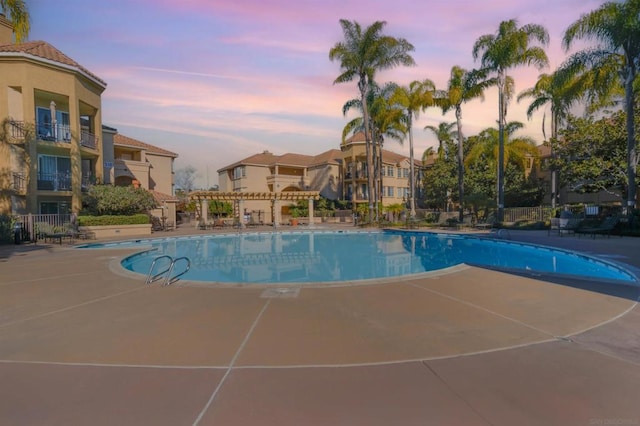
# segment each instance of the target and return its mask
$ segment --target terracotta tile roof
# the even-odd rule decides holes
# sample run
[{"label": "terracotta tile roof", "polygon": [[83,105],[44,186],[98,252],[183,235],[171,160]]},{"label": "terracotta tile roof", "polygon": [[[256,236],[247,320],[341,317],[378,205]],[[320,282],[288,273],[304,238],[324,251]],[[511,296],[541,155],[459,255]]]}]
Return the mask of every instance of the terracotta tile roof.
[{"label": "terracotta tile roof", "polygon": [[169,156],[174,158],[178,157],[178,154],[172,152],[158,147],[150,144],[145,143],[118,133],[114,135],[114,145],[133,147],[145,149],[147,152],[155,154]]},{"label": "terracotta tile roof", "polygon": [[6,56],[13,53],[18,54],[24,54],[43,59],[55,62],[74,68],[97,82],[106,88],[106,82],[72,59],[50,44],[44,41],[31,41],[26,43],[0,45],[0,56]]},{"label": "terracotta tile roof", "polygon": [[163,193],[153,190],[149,190],[149,191],[152,195],[158,204],[161,204],[168,201],[171,202],[178,202],[179,200],[175,197],[171,195]]},{"label": "terracotta tile roof", "polygon": [[248,165],[265,166],[269,166],[275,163],[276,156],[272,153],[268,151],[264,151],[264,152],[257,154],[251,156],[239,161],[232,164],[219,170],[220,171],[233,168],[240,165]]},{"label": "terracotta tile roof", "polygon": [[276,157],[275,164],[292,166],[307,167],[310,165],[314,157],[312,156],[300,154],[291,153],[287,153]]},{"label": "terracotta tile roof", "polygon": [[324,164],[340,164],[342,161],[342,152],[336,149],[332,149],[317,155],[313,158],[309,166],[316,166]]},{"label": "terracotta tile roof", "polygon": [[358,132],[351,136],[352,137],[346,139],[344,144],[348,144],[354,142],[365,142],[365,137],[364,132]]}]

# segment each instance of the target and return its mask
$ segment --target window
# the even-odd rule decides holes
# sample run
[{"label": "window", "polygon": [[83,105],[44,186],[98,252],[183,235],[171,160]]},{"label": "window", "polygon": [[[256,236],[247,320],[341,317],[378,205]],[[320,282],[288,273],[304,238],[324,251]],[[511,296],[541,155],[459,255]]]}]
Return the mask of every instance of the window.
[{"label": "window", "polygon": [[245,166],[239,166],[235,168],[234,169],[234,179],[239,179],[245,177],[246,177],[246,170]]},{"label": "window", "polygon": [[46,155],[38,155],[38,189],[41,190],[66,191],[71,190],[71,172],[70,157],[61,157]]},{"label": "window", "polygon": [[402,177],[404,178],[408,178],[409,176],[409,169],[407,168],[403,168],[402,171],[403,172]]},{"label": "window", "polygon": [[393,197],[394,195],[394,187],[390,187],[392,186],[388,187],[387,188],[387,196],[389,197]]},{"label": "window", "polygon": [[393,177],[394,175],[394,167],[392,166],[387,166],[387,168],[388,176]]},{"label": "window", "polygon": [[57,202],[48,202],[40,202],[40,214],[70,214],[71,212],[70,205],[67,201]]},{"label": "window", "polygon": [[55,124],[52,119],[52,110],[47,108],[37,107],[36,109],[37,125],[36,124],[38,140],[61,141],[70,142],[71,138],[69,113],[64,111],[55,111]]}]

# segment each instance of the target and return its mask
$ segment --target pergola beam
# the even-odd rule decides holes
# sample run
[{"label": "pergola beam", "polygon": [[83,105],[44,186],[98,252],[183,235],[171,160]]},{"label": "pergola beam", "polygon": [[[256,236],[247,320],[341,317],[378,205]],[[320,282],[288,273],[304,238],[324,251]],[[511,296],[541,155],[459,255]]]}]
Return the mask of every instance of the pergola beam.
[{"label": "pergola beam", "polygon": [[246,201],[251,200],[281,200],[292,201],[307,200],[312,199],[317,200],[321,197],[318,191],[294,191],[272,192],[231,192],[209,191],[195,191],[188,194],[190,201],[214,200],[221,201],[233,201],[242,200]]}]

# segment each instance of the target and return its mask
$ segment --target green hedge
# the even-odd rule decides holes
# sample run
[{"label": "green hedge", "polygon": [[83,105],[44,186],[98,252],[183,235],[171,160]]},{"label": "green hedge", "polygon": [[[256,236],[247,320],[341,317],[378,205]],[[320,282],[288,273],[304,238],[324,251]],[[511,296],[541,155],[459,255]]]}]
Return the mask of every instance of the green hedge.
[{"label": "green hedge", "polygon": [[78,216],[78,222],[79,226],[99,226],[120,225],[149,224],[150,220],[149,216],[145,214],[135,214],[137,215],[125,216],[112,216],[108,215],[100,216]]}]

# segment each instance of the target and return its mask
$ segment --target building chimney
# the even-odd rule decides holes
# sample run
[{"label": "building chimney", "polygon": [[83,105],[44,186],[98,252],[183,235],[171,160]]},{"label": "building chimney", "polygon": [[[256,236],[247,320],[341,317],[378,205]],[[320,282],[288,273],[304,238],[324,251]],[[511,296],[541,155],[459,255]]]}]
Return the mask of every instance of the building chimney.
[{"label": "building chimney", "polygon": [[3,13],[0,13],[0,45],[12,44],[14,42],[13,31],[13,26]]}]

